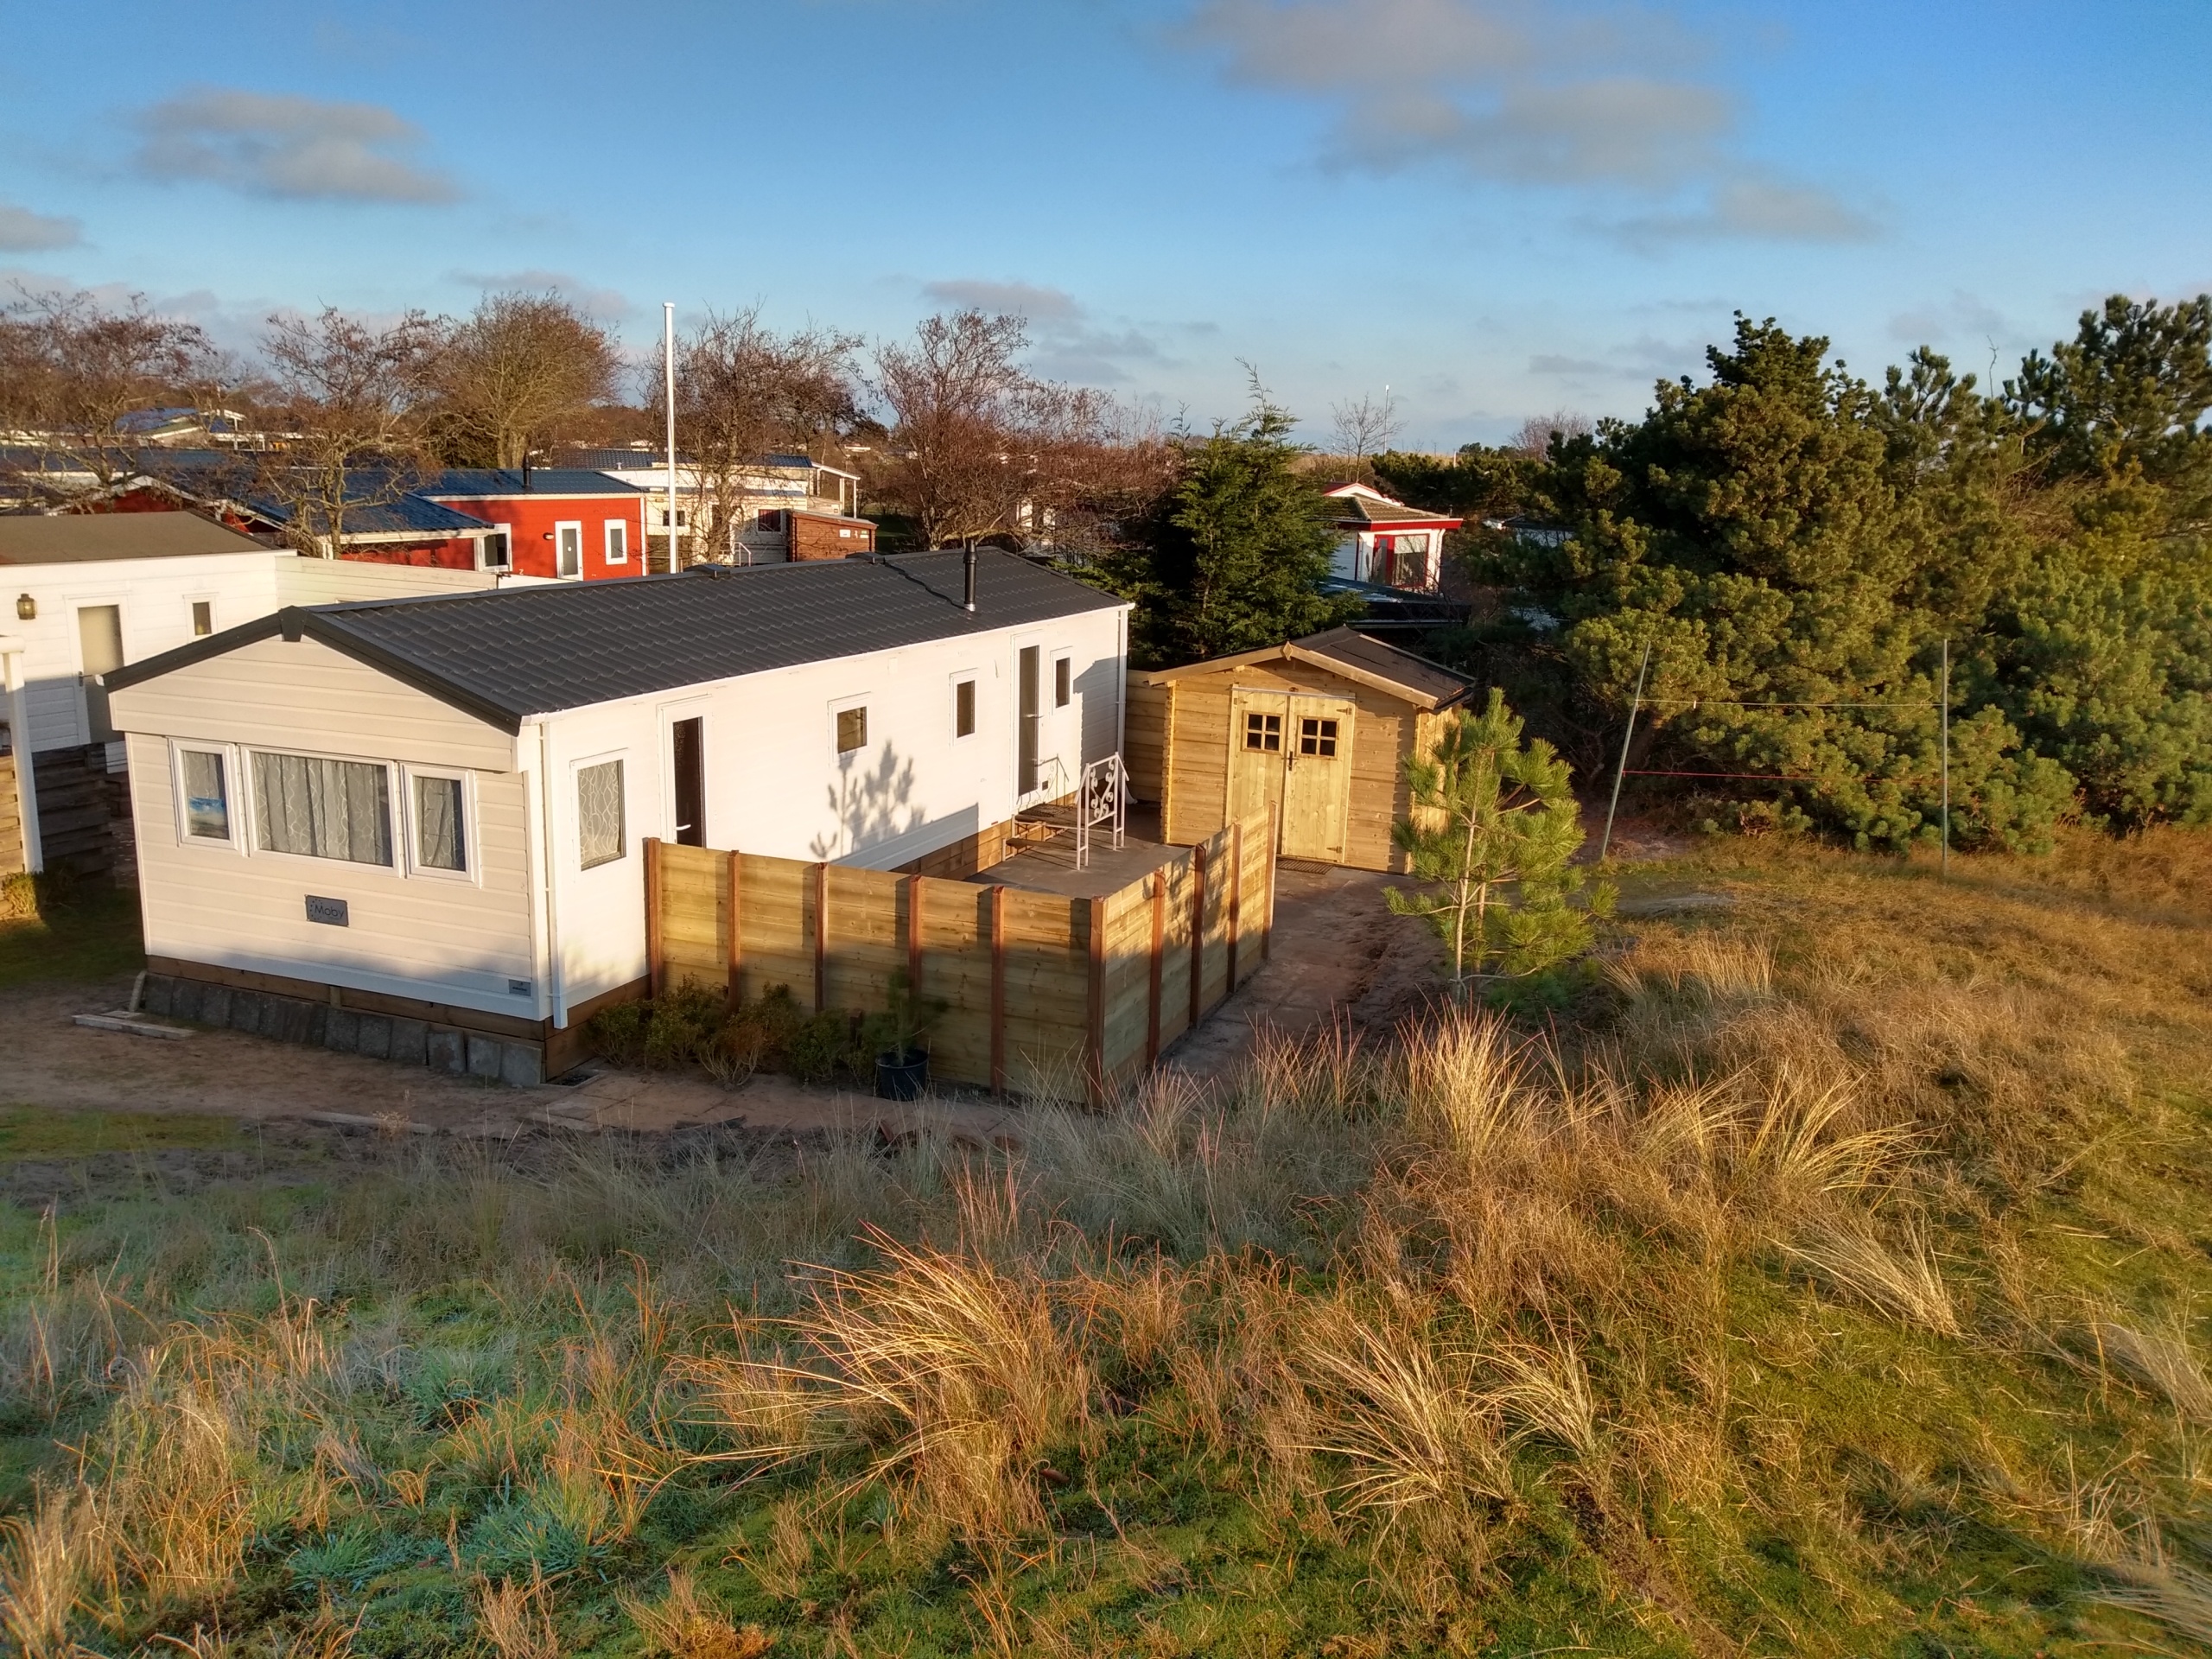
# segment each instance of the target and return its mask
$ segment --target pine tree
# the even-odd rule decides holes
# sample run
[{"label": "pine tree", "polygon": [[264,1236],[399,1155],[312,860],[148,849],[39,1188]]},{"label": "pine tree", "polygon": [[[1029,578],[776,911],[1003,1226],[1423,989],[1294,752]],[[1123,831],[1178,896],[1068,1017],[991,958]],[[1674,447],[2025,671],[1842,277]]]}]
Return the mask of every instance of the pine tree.
[{"label": "pine tree", "polygon": [[1429,757],[1408,756],[1404,768],[1414,812],[1394,825],[1394,841],[1410,858],[1419,887],[1386,890],[1393,912],[1425,918],[1451,952],[1452,984],[1464,995],[1474,980],[1492,974],[1522,976],[1560,964],[1589,948],[1595,918],[1611,913],[1611,884],[1596,885],[1586,906],[1570,903],[1584,886],[1584,872],[1568,861],[1585,839],[1567,765],[1542,739],[1522,744],[1522,725],[1495,689],[1483,714],[1458,713],[1446,721]]}]

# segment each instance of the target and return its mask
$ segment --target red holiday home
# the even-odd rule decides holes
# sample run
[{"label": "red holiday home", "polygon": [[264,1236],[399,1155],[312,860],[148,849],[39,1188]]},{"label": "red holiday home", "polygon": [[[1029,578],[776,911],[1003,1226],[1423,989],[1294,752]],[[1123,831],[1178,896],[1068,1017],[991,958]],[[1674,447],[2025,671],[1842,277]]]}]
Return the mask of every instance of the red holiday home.
[{"label": "red holiday home", "polygon": [[482,569],[522,575],[571,580],[591,580],[644,575],[645,490],[602,473],[573,468],[450,470],[430,479],[416,493],[428,500],[481,519],[496,527],[482,542]]}]

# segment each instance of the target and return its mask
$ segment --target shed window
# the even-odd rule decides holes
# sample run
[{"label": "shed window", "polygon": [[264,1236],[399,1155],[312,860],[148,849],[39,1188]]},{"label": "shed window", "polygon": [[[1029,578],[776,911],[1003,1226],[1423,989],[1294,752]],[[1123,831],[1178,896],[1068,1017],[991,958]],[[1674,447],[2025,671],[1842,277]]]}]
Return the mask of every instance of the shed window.
[{"label": "shed window", "polygon": [[416,835],[416,862],[425,869],[461,872],[466,870],[463,823],[463,786],[461,779],[420,776],[413,779]]},{"label": "shed window", "polygon": [[623,763],[619,759],[578,769],[578,836],[582,868],[588,868],[622,858],[626,851],[623,775]]},{"label": "shed window", "polygon": [[868,714],[865,707],[842,710],[836,716],[837,752],[841,754],[849,753],[866,747],[868,741]]},{"label": "shed window", "polygon": [[1299,752],[1301,755],[1332,759],[1338,752],[1338,721],[1332,718],[1302,717],[1300,721]]},{"label": "shed window", "polygon": [[1281,715],[1248,713],[1245,722],[1244,747],[1249,751],[1280,753],[1281,747]]},{"label": "shed window", "polygon": [[195,601],[191,603],[192,632],[194,637],[204,637],[213,633],[212,601]]},{"label": "shed window", "polygon": [[383,765],[255,751],[253,757],[255,817],[259,847],[264,850],[390,867],[392,863],[389,769]]},{"label": "shed window", "polygon": [[1065,657],[1056,659],[1054,665],[1054,707],[1064,708],[1070,704],[1071,698],[1071,663],[1070,658]]},{"label": "shed window", "polygon": [[186,827],[192,837],[226,842],[231,839],[230,815],[224,758],[221,753],[186,749],[181,753]]},{"label": "shed window", "polygon": [[957,682],[955,688],[955,710],[956,738],[964,738],[972,735],[976,730],[976,682],[972,679]]}]

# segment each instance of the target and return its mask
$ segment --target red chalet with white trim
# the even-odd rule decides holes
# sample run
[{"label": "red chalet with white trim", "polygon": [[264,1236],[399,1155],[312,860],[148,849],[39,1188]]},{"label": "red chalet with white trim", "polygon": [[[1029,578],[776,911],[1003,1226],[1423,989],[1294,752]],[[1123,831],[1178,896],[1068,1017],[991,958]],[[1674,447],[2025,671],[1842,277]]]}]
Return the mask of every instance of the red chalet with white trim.
[{"label": "red chalet with white trim", "polygon": [[1410,592],[1438,594],[1442,588],[1442,543],[1445,532],[1461,527],[1465,519],[1409,506],[1363,484],[1349,483],[1325,492],[1340,539],[1332,559],[1332,575],[1352,581]]},{"label": "red chalet with white trim", "polygon": [[489,522],[497,529],[480,541],[480,568],[522,575],[571,580],[615,578],[645,575],[645,490],[601,472],[573,468],[450,470],[430,480],[416,493],[429,501]]}]

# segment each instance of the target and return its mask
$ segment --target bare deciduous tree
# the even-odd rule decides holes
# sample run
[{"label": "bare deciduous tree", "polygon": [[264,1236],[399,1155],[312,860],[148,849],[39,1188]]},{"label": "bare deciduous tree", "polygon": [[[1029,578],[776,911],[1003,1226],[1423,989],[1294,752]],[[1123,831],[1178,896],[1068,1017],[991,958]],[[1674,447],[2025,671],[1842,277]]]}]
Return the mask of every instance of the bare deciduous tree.
[{"label": "bare deciduous tree", "polygon": [[426,462],[419,418],[433,388],[441,327],[423,312],[409,312],[388,327],[378,327],[327,308],[314,319],[272,316],[262,342],[262,353],[270,372],[273,409],[285,428],[282,445],[264,454],[254,483],[288,511],[287,538],[302,552],[333,558],[341,552],[347,516],[395,502],[421,484]]},{"label": "bare deciduous tree", "polygon": [[1387,388],[1380,399],[1365,393],[1357,400],[1332,405],[1333,429],[1338,454],[1350,463],[1355,473],[1364,476],[1368,458],[1388,449],[1403,427],[1394,395]]},{"label": "bare deciduous tree", "polygon": [[523,466],[534,444],[547,439],[613,394],[621,363],[608,333],[557,296],[506,292],[486,295],[469,318],[451,328],[438,354],[436,379],[443,418],[467,447],[499,467]]},{"label": "bare deciduous tree", "polygon": [[1573,411],[1559,410],[1527,419],[1504,447],[1510,451],[1537,461],[1546,457],[1554,435],[1564,442],[1594,433],[1594,425],[1589,417]]},{"label": "bare deciduous tree", "polygon": [[1036,421],[1039,385],[1018,362],[1028,341],[1022,317],[970,308],[925,319],[910,346],[887,342],[876,350],[874,390],[890,415],[892,457],[882,484],[886,495],[912,512],[928,546],[951,545],[1013,530],[1027,493],[1027,468],[1021,460],[1025,435]]},{"label": "bare deciduous tree", "polygon": [[677,363],[677,416],[682,448],[689,454],[696,476],[698,523],[730,535],[741,508],[746,480],[766,453],[785,448],[810,452],[850,427],[857,414],[857,388],[852,361],[860,337],[813,327],[784,335],[760,325],[757,306],[724,315],[710,312],[699,327],[678,340]]},{"label": "bare deciduous tree", "polygon": [[[143,436],[130,429],[130,417],[141,410],[204,398],[219,369],[219,359],[198,325],[155,315],[138,295],[112,308],[89,294],[31,295],[18,289],[18,297],[0,309],[0,425],[40,456],[43,468],[91,475],[96,487],[111,485],[137,473]],[[51,474],[25,474],[25,483],[55,493]]]}]

